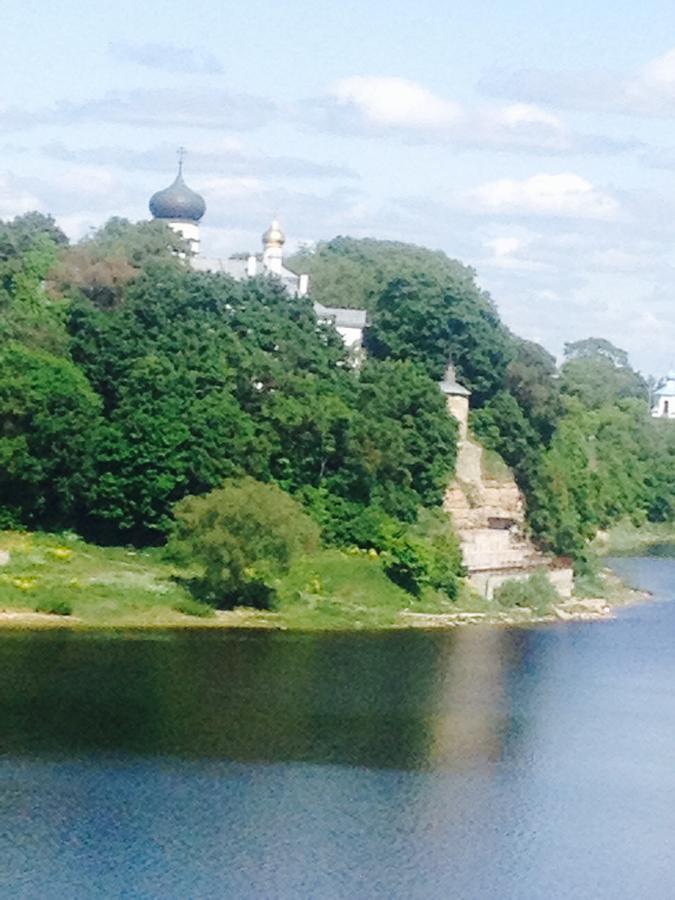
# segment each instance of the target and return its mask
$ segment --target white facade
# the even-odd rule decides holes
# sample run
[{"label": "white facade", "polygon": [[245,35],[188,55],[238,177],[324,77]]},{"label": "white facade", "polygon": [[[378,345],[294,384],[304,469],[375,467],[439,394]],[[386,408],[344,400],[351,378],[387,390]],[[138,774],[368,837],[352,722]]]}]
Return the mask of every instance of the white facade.
[{"label": "white facade", "polygon": [[653,417],[668,419],[675,419],[675,371],[669,373],[660,383],[653,395],[653,403],[651,413]]},{"label": "white facade", "polygon": [[284,270],[283,257],[283,250],[281,246],[277,245],[273,245],[264,247],[262,263],[263,269],[267,272],[281,276]]},{"label": "white facade", "polygon": [[188,243],[191,256],[197,256],[200,251],[200,229],[199,224],[193,221],[181,220],[177,219],[175,220],[168,220],[166,223],[172,230],[183,238]]}]

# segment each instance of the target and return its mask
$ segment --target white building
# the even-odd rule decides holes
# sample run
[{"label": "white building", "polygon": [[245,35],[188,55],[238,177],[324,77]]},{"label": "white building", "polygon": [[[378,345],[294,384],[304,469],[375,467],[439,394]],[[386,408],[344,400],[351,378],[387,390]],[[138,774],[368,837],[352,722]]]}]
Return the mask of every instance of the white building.
[{"label": "white building", "polygon": [[[309,276],[305,274],[298,275],[284,265],[284,246],[287,239],[276,217],[262,236],[262,255],[243,255],[225,259],[200,256],[200,222],[206,211],[206,204],[203,198],[187,186],[182,175],[184,150],[179,152],[179,171],[174,182],[168,187],[154,194],[150,200],[149,207],[154,219],[164,222],[189,243],[191,265],[196,271],[222,273],[239,280],[262,275],[271,275],[280,280],[291,295],[304,297],[309,291]],[[315,302],[314,310],[318,320],[332,323],[350,351],[359,351],[362,345],[363,332],[367,322],[366,310],[327,307]]]},{"label": "white building", "polygon": [[653,397],[653,404],[651,412],[652,416],[659,418],[671,419],[675,419],[675,371],[671,371],[661,381],[654,392]]}]

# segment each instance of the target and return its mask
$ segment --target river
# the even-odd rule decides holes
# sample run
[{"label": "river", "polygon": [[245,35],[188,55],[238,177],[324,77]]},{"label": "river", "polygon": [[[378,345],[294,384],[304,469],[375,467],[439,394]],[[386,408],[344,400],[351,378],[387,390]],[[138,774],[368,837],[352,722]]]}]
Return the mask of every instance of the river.
[{"label": "river", "polygon": [[673,898],[675,886],[675,558],[617,559],[615,569],[654,594],[654,601],[620,611],[615,620],[528,628],[469,627],[436,633],[402,632],[311,635],[255,632],[139,633],[4,632],[0,640],[0,896],[16,898],[343,898],[612,898]]}]

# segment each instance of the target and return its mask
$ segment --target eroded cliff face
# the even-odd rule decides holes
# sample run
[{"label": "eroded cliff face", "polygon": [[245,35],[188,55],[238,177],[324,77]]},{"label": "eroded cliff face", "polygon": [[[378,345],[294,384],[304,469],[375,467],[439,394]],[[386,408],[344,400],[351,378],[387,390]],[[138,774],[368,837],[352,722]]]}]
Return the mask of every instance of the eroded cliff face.
[{"label": "eroded cliff face", "polygon": [[460,540],[464,562],[468,570],[470,582],[474,588],[490,599],[496,587],[509,579],[526,577],[544,566],[562,597],[570,597],[572,590],[572,570],[539,552],[528,538],[525,527],[525,506],[523,497],[510,470],[497,458],[489,454],[473,437],[469,436],[459,443],[455,478],[447,490],[444,500],[444,507],[451,515]]}]

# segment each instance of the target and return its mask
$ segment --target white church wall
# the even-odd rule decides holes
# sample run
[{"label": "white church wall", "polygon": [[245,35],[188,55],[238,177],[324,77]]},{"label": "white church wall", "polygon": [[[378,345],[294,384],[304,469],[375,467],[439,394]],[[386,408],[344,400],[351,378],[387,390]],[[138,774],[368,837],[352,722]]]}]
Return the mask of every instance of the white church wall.
[{"label": "white church wall", "polygon": [[181,220],[167,221],[167,223],[171,229],[189,243],[192,255],[197,255],[200,250],[200,230],[199,225],[193,222]]}]

